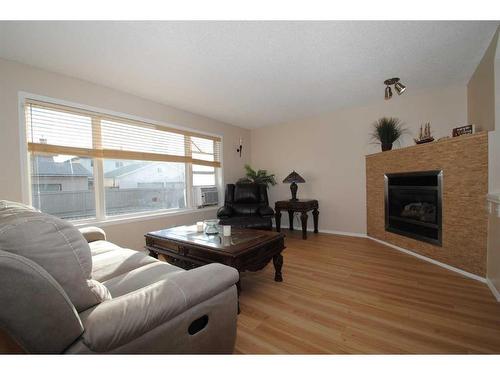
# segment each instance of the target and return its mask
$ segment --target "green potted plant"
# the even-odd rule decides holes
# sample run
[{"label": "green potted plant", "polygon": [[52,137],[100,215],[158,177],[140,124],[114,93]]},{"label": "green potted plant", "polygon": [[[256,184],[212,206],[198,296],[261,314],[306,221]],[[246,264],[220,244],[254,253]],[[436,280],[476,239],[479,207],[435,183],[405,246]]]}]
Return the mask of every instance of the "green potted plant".
[{"label": "green potted plant", "polygon": [[246,177],[240,178],[237,182],[238,184],[251,183],[265,184],[268,188],[270,184],[271,185],[276,185],[275,176],[274,174],[268,174],[267,170],[259,170],[255,171],[250,165],[246,164],[244,167],[246,172]]},{"label": "green potted plant", "polygon": [[376,142],[381,144],[382,151],[387,151],[392,149],[393,143],[399,140],[402,135],[406,132],[404,125],[399,119],[391,117],[383,117],[373,123],[373,130],[372,137]]}]

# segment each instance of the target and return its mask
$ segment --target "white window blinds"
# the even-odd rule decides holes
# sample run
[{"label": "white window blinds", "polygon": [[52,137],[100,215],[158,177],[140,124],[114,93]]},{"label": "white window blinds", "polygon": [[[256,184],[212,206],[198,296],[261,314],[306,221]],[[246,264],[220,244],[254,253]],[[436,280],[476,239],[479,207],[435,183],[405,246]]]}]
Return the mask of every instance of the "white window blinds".
[{"label": "white window blinds", "polygon": [[179,162],[216,167],[221,167],[221,138],[142,122],[55,104],[31,100],[27,100],[25,104],[28,150],[37,153],[64,154],[85,157],[154,161]]}]

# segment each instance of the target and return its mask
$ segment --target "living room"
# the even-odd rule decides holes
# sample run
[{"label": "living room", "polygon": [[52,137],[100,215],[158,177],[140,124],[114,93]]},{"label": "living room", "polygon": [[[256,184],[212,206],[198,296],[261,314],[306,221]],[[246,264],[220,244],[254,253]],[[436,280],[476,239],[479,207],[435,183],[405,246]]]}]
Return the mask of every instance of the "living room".
[{"label": "living room", "polygon": [[0,249],[1,282],[0,353],[111,354],[500,354],[500,68],[499,21],[480,18],[468,21],[203,21],[38,21],[0,20]]}]

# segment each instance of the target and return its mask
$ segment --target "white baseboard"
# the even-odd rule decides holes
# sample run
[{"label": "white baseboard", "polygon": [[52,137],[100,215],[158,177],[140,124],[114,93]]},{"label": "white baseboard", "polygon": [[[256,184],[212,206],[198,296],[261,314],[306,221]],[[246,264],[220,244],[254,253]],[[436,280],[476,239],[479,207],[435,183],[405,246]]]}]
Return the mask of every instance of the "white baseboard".
[{"label": "white baseboard", "polygon": [[[319,229],[317,230],[321,233],[324,233],[338,235],[346,236],[363,238],[367,238],[367,234],[354,232],[348,232],[331,230]],[[313,229],[309,229],[308,227],[308,231],[313,231]]]},{"label": "white baseboard", "polygon": [[497,302],[500,302],[500,293],[496,288],[492,282],[487,278],[486,280],[487,284],[495,298],[496,298]]},{"label": "white baseboard", "polygon": [[477,275],[463,270],[449,265],[435,260],[431,258],[427,257],[406,249],[400,247],[378,239],[370,236],[366,236],[376,242],[377,242],[385,245],[402,252],[428,262],[446,269],[457,273],[474,280],[487,284],[486,278]]},{"label": "white baseboard", "polygon": [[[322,233],[330,234],[346,236],[363,238],[367,238],[367,234],[365,233],[349,232],[330,230],[323,229],[319,228],[317,232]],[[299,232],[301,232],[303,228],[294,226],[294,231]],[[289,230],[289,229],[288,225],[284,226],[281,226],[281,229]],[[314,228],[310,228],[308,227],[307,229],[308,233],[314,231]],[[274,230],[276,227],[274,224],[273,226]]]}]

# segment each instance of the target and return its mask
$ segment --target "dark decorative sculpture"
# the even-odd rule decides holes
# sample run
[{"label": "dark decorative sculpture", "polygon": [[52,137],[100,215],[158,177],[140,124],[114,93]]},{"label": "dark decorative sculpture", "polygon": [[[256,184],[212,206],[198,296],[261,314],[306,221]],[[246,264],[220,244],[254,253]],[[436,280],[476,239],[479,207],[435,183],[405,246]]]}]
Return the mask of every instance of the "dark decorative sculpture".
[{"label": "dark decorative sculpture", "polygon": [[303,183],[307,182],[296,172],[294,171],[288,175],[283,181],[283,183],[291,183],[290,188],[292,196],[291,201],[295,201],[299,200],[296,197],[297,192],[298,188],[297,183]]}]

